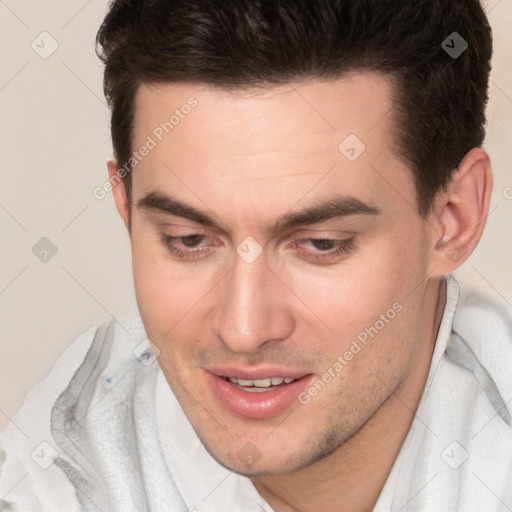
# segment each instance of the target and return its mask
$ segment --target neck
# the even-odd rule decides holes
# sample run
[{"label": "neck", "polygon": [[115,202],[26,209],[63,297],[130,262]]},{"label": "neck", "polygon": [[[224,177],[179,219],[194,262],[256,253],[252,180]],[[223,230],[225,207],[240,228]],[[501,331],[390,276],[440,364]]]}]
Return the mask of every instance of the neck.
[{"label": "neck", "polygon": [[358,432],[328,456],[305,468],[290,473],[253,478],[252,482],[260,494],[276,512],[312,512],[330,510],[333,503],[343,503],[343,512],[370,512],[376,503],[412,423],[425,386],[434,347],[445,304],[445,284],[435,280],[427,286],[424,307],[425,315],[421,330],[425,338],[418,344],[419,348],[411,364],[411,369],[400,385]]}]

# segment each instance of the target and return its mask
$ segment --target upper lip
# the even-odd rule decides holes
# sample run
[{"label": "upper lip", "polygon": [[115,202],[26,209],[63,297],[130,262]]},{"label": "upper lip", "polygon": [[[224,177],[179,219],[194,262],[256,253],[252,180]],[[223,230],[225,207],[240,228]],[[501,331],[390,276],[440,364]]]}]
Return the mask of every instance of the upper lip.
[{"label": "upper lip", "polygon": [[213,367],[205,370],[212,374],[221,377],[232,377],[245,380],[259,380],[273,377],[290,378],[298,379],[308,375],[308,373],[300,370],[293,370],[289,368],[269,367],[250,368],[236,367]]}]

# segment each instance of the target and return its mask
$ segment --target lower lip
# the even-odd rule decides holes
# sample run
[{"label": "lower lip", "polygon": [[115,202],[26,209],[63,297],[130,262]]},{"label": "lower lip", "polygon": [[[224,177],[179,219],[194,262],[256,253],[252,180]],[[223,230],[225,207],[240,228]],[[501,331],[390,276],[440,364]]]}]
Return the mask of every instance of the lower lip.
[{"label": "lower lip", "polygon": [[214,394],[221,403],[234,414],[249,419],[265,419],[277,416],[297,401],[298,395],[308,386],[314,375],[307,375],[289,384],[281,385],[268,391],[255,392],[245,391],[221,377],[206,372],[208,382]]}]

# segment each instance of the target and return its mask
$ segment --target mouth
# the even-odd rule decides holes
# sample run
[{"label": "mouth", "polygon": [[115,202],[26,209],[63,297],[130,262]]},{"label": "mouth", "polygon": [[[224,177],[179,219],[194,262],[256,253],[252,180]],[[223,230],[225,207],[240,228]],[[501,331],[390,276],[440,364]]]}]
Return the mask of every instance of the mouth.
[{"label": "mouth", "polygon": [[291,384],[303,377],[296,378],[282,377],[270,377],[263,379],[251,380],[245,379],[241,379],[234,377],[224,377],[224,379],[235,385],[238,388],[248,392],[267,392],[275,389],[279,386]]},{"label": "mouth", "polygon": [[283,371],[262,371],[252,372],[232,370],[205,371],[209,386],[217,402],[230,413],[246,419],[266,419],[278,416],[298,403],[298,396],[313,380],[313,374],[297,373],[293,374]]}]

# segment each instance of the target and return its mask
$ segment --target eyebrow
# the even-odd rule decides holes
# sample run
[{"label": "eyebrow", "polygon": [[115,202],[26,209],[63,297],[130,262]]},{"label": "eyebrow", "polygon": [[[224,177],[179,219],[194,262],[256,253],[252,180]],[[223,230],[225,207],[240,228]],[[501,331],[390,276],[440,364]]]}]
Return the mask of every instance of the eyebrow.
[{"label": "eyebrow", "polygon": [[[297,227],[323,222],[335,218],[359,215],[378,215],[382,212],[378,207],[364,203],[359,199],[352,196],[335,196],[335,197],[319,200],[302,210],[285,214],[268,228],[270,232],[282,232]],[[154,191],[149,193],[141,199],[136,202],[136,208],[145,210],[154,211],[188,219],[194,222],[213,228],[221,228],[212,217],[199,209],[184,203],[161,192]]]}]

